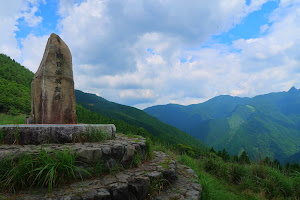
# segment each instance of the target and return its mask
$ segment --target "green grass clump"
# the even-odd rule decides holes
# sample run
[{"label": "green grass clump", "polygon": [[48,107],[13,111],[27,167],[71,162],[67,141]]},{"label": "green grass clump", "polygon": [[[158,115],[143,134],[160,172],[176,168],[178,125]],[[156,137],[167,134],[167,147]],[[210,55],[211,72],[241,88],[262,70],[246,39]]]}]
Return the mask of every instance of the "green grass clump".
[{"label": "green grass clump", "polygon": [[120,172],[124,170],[125,169],[123,165],[118,162],[117,163],[117,164],[111,168],[109,170],[109,174],[114,175],[115,175]]},{"label": "green grass clump", "polygon": [[5,140],[7,134],[6,134],[5,130],[0,130],[0,145],[3,144],[4,144],[4,140]]},{"label": "green grass clump", "polygon": [[132,164],[131,165],[135,167],[139,166],[141,163],[142,162],[140,154],[136,151],[135,152],[133,157]]},{"label": "green grass clump", "polygon": [[81,173],[90,174],[85,170],[76,166],[75,155],[71,150],[55,151],[48,151],[42,148],[37,154],[24,154],[15,158],[6,158],[0,161],[0,191],[5,191],[14,192],[18,190],[31,188],[36,187],[48,187],[48,191],[52,191],[53,187],[61,185],[72,180],[78,180],[77,174],[82,179]]},{"label": "green grass clump", "polygon": [[99,160],[94,166],[90,168],[90,172],[91,174],[99,177],[103,175],[107,169],[106,165],[104,164],[102,160]]},{"label": "green grass clump", "polygon": [[162,179],[158,180],[154,180],[151,182],[148,194],[150,199],[153,199],[153,197],[158,196],[163,189],[164,189],[167,184],[168,186],[168,183],[166,179]]},{"label": "green grass clump", "polygon": [[152,142],[150,138],[146,138],[146,158],[151,159],[154,157],[154,153],[153,146]]},{"label": "green grass clump", "polygon": [[0,125],[17,124],[25,124],[25,120],[27,116],[27,115],[22,114],[20,115],[9,115],[2,113],[0,113]]},{"label": "green grass clump", "polygon": [[85,132],[80,133],[79,135],[75,136],[74,141],[75,142],[82,142],[80,143],[89,142],[96,142],[105,141],[109,139],[112,139],[109,133],[103,131],[99,129],[91,127],[88,127]]},{"label": "green grass clump", "polygon": [[19,129],[20,128],[16,127],[15,131],[11,132],[6,131],[8,130],[2,129],[0,131],[0,144],[4,144],[8,141],[6,140],[13,142],[8,144],[19,144],[19,137],[20,139]]}]

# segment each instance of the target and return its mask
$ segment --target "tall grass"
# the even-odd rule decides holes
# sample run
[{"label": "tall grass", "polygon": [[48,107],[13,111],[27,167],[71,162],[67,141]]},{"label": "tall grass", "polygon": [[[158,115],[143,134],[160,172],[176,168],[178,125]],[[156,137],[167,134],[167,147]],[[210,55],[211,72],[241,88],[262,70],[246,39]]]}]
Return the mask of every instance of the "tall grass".
[{"label": "tall grass", "polygon": [[203,187],[203,199],[236,199],[235,196],[242,196],[246,199],[295,199],[299,199],[300,189],[300,173],[296,172],[291,176],[287,176],[277,169],[267,166],[263,164],[253,163],[249,165],[242,165],[235,163],[225,162],[220,158],[208,154],[208,156],[197,159],[192,158],[186,155],[182,155],[180,158],[180,162],[184,163],[194,169],[200,178],[200,182]]},{"label": "tall grass", "polygon": [[85,170],[76,166],[75,154],[70,150],[66,149],[62,151],[48,151],[43,148],[36,154],[25,154],[16,158],[6,158],[0,162],[0,191],[5,191],[14,192],[21,189],[25,189],[35,187],[48,187],[48,191],[52,191],[53,187],[63,184],[71,180],[75,180],[79,178],[82,179],[82,174],[90,174]]}]

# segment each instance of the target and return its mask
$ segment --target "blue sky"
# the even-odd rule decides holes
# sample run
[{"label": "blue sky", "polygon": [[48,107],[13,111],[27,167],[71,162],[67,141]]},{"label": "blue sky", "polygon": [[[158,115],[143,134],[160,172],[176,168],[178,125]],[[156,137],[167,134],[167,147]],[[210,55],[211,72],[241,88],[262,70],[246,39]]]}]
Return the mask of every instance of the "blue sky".
[{"label": "blue sky", "polygon": [[52,32],[58,33],[68,45],[73,55],[73,68],[76,88],[88,92],[95,93],[109,100],[124,104],[141,108],[159,104],[177,103],[186,105],[205,101],[217,95],[227,94],[235,96],[253,96],[265,93],[287,90],[293,85],[300,89],[300,54],[298,50],[300,43],[300,0],[227,0],[195,1],[167,0],[163,1],[155,0],[133,0],[127,1],[93,0],[12,0],[0,3],[0,37],[0,53],[4,53],[10,56],[35,73],[41,60],[47,39]]},{"label": "blue sky", "polygon": [[233,42],[232,41],[243,38],[243,39],[247,39],[260,37],[264,33],[261,33],[260,27],[266,24],[271,25],[269,21],[270,14],[271,15],[274,11],[274,10],[278,8],[279,2],[280,1],[270,1],[263,4],[261,9],[253,12],[251,13],[241,21],[241,23],[237,25],[233,28],[228,31],[216,36],[213,36],[214,40],[221,43],[227,43],[231,44]]}]

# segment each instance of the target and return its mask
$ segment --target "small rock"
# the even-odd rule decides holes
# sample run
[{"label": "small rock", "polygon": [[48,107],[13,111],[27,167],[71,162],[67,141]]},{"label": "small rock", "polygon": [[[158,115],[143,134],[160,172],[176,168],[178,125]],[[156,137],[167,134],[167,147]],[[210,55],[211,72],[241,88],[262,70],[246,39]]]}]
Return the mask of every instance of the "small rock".
[{"label": "small rock", "polygon": [[110,169],[116,166],[117,165],[117,161],[115,159],[111,158],[107,161],[107,164],[106,164],[109,169]]},{"label": "small rock", "polygon": [[147,177],[138,177],[131,179],[128,183],[128,190],[135,196],[137,200],[142,200],[146,199],[150,186],[150,179]]},{"label": "small rock", "polygon": [[93,163],[97,163],[97,161],[99,161],[101,159],[102,155],[102,150],[100,148],[96,148],[95,150],[94,148],[93,155]]},{"label": "small rock", "polygon": [[148,173],[145,175],[149,177],[151,181],[155,180],[159,180],[162,179],[163,175],[162,173],[157,171],[153,171],[153,172]]},{"label": "small rock", "polygon": [[199,199],[200,197],[200,192],[195,190],[190,190],[192,191],[188,191],[186,194],[186,197],[189,199]]},{"label": "small rock", "polygon": [[125,154],[124,155],[122,159],[122,162],[126,164],[130,164],[132,162],[135,150],[135,147],[132,145],[128,145],[126,148]]},{"label": "small rock", "polygon": [[109,146],[103,146],[102,149],[102,153],[107,156],[111,154],[111,147]]},{"label": "small rock", "polygon": [[83,194],[81,198],[83,199],[81,200],[93,200],[97,198],[97,191],[95,190],[91,190]]},{"label": "small rock", "polygon": [[119,183],[114,183],[116,184],[112,184],[110,190],[109,190],[113,200],[127,200],[129,199],[129,195],[128,188],[127,184]]},{"label": "small rock", "polygon": [[92,149],[88,148],[82,148],[84,149],[80,149],[78,152],[78,154],[79,160],[80,160],[87,163],[92,163],[93,161],[93,153]]},{"label": "small rock", "polygon": [[124,153],[124,146],[120,144],[114,144],[112,148],[112,156],[114,156],[116,158],[121,159],[123,157]]}]

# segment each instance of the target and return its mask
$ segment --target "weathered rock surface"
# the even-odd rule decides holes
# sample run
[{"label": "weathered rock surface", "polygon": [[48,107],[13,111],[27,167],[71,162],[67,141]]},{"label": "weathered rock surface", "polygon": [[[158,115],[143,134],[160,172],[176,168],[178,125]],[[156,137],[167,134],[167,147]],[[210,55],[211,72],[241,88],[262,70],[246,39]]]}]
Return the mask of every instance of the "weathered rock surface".
[{"label": "weathered rock surface", "polygon": [[72,58],[70,50],[63,40],[56,34],[52,33],[48,40],[42,60],[31,84],[31,123],[36,124],[76,124],[76,111],[74,87],[72,64]]},{"label": "weathered rock surface", "polygon": [[106,134],[109,137],[114,137],[116,132],[116,127],[112,124],[82,124],[78,125],[16,125],[0,125],[0,131],[4,131],[6,134],[4,141],[5,144],[13,144],[17,143],[23,145],[34,144],[36,145],[46,143],[44,144],[53,143],[69,143],[74,142],[74,140],[78,135],[87,133],[90,131],[95,131],[99,130]]}]

